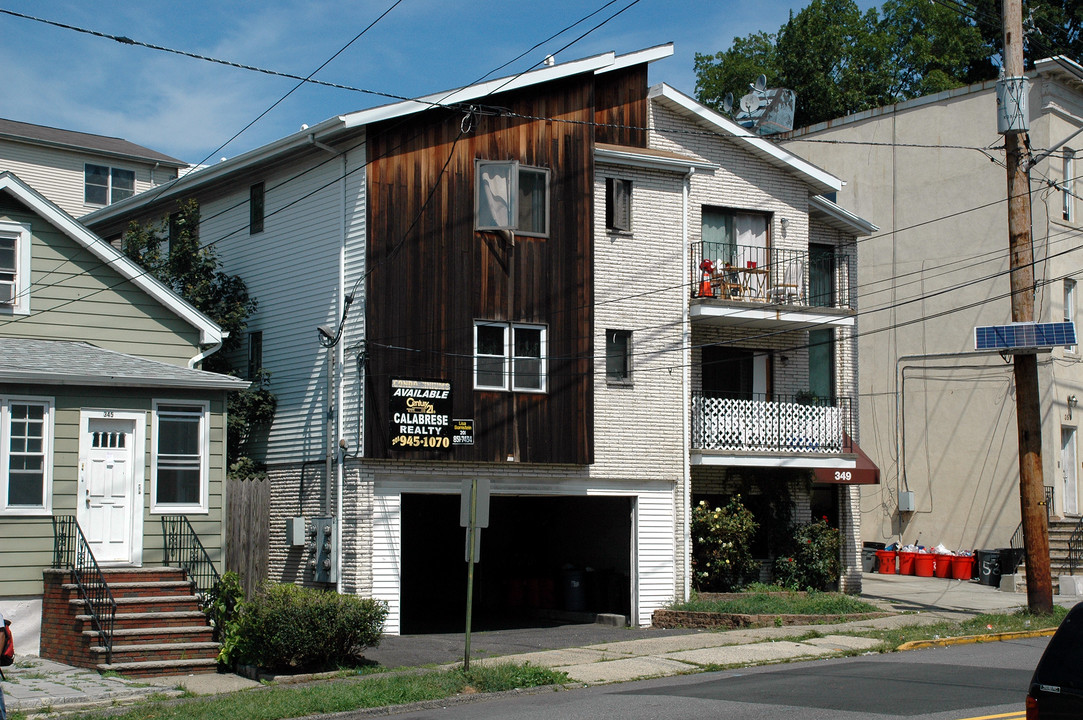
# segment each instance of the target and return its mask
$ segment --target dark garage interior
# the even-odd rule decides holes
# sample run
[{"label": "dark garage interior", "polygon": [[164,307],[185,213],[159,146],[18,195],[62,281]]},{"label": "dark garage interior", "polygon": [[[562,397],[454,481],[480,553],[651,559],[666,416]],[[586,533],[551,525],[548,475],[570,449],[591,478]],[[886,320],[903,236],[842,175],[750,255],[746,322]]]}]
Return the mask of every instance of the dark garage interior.
[{"label": "dark garage interior", "polygon": [[[633,497],[493,496],[490,502],[490,526],[481,531],[480,561],[476,563],[472,626],[474,630],[538,626],[558,622],[592,622],[595,613],[631,614],[630,587]],[[403,494],[401,506],[401,633],[464,632],[466,599],[465,529],[459,526],[460,499],[459,495]]]}]

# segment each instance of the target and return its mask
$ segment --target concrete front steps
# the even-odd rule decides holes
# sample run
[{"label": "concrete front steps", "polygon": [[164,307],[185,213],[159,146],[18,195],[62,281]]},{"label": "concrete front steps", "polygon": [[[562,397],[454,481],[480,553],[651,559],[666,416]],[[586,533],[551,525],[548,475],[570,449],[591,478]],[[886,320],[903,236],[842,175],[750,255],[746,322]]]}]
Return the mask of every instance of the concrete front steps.
[{"label": "concrete front steps", "polygon": [[101,633],[95,629],[90,616],[69,571],[48,569],[44,573],[45,589],[42,614],[41,656],[74,666],[114,672],[127,677],[149,677],[180,674],[216,672],[219,644],[213,641],[213,631],[183,570],[176,568],[157,567],[102,570],[117,605],[112,638],[112,655],[110,659]]}]

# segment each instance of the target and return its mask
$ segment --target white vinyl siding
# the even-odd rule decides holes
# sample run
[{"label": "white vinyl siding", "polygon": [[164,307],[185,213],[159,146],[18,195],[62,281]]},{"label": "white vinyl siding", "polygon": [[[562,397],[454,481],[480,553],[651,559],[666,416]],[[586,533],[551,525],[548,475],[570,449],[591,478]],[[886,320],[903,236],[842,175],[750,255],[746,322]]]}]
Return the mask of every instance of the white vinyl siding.
[{"label": "white vinyl siding", "polygon": [[52,148],[11,141],[0,140],[0,168],[11,171],[27,184],[74,217],[78,218],[103,206],[98,204],[88,204],[85,200],[85,165],[89,163],[97,165],[134,170],[134,191],[138,193],[176,178],[177,172],[176,168],[159,166],[155,168],[154,163],[126,158],[122,160],[75,149]]},{"label": "white vinyl siding", "polygon": [[[200,238],[205,242],[215,241],[224,268],[245,280],[250,295],[258,299],[258,308],[249,320],[250,329],[263,331],[263,366],[270,374],[270,389],[277,397],[277,411],[266,441],[266,462],[296,461],[310,456],[315,448],[324,448],[325,422],[311,422],[314,412],[322,417],[326,407],[326,352],[318,343],[317,326],[337,327],[342,299],[339,271],[342,252],[343,161],[323,153],[264,177],[265,231],[252,236],[249,232],[249,184],[237,185],[230,194],[201,200]],[[350,174],[347,184],[347,206],[361,215],[348,227],[357,252],[363,253],[364,170]],[[347,418],[356,412],[356,364],[352,357],[339,366],[339,376],[351,391],[341,404]],[[357,302],[335,353],[342,357],[346,347],[357,346],[363,305]],[[354,168],[364,160],[362,147],[348,154]],[[347,436],[353,449],[355,437]]]}]

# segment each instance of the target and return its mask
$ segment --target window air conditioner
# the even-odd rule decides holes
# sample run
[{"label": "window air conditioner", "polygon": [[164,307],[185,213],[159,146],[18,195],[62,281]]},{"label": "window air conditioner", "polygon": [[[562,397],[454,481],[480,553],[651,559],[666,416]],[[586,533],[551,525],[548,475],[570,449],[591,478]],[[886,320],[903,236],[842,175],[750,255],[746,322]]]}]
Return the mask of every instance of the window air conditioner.
[{"label": "window air conditioner", "polygon": [[16,291],[15,282],[10,280],[0,280],[0,305],[13,305],[16,297]]}]

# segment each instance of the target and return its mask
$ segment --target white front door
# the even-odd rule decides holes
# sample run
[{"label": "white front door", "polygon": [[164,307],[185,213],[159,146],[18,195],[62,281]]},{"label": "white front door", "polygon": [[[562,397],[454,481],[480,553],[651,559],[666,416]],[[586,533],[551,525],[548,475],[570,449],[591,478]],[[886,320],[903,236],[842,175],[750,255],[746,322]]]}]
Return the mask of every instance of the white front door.
[{"label": "white front door", "polygon": [[143,469],[144,417],[140,414],[105,411],[84,411],[80,444],[80,455],[78,521],[98,563],[106,565],[140,564],[142,555]]},{"label": "white front door", "polygon": [[1064,514],[1075,515],[1079,513],[1077,480],[1076,463],[1076,428],[1062,427],[1061,471],[1063,484],[1062,486],[1064,502]]}]

